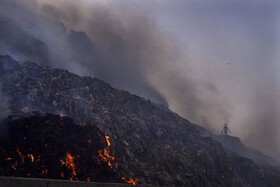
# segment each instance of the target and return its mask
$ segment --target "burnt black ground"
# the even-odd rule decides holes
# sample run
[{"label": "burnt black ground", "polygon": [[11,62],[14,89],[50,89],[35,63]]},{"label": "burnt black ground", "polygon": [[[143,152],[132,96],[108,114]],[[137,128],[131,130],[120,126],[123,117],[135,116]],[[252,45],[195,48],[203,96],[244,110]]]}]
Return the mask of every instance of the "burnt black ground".
[{"label": "burnt black ground", "polygon": [[[43,116],[39,115],[27,117],[20,117],[16,119],[7,118],[0,126],[6,129],[6,134],[0,138],[0,175],[4,176],[27,177],[47,178],[58,179],[68,179],[85,181],[108,182],[122,182],[121,177],[117,172],[115,168],[108,167],[107,163],[102,161],[99,156],[99,150],[103,150],[106,146],[105,135],[95,126],[81,126],[74,123],[71,118],[48,114]],[[65,160],[67,153],[74,157],[73,161],[75,174],[65,165],[60,162]]]}]

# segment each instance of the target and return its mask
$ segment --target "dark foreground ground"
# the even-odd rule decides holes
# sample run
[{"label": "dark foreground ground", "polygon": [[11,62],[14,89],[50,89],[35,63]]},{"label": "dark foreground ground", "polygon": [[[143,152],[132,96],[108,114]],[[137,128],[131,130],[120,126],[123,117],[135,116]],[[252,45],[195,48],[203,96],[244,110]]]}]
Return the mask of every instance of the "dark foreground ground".
[{"label": "dark foreground ground", "polygon": [[[43,179],[23,178],[16,178],[4,177],[0,177],[0,186],[3,187],[128,187],[132,185],[123,184],[119,184],[101,183],[96,183],[80,182],[76,181],[58,180]],[[150,187],[152,186],[144,185],[138,185],[136,186],[145,187]]]}]

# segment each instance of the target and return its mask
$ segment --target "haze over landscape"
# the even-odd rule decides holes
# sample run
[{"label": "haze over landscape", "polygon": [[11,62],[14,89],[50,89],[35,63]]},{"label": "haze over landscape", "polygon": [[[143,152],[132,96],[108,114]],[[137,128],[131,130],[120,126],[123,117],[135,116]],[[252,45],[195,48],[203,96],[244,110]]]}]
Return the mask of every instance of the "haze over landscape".
[{"label": "haze over landscape", "polygon": [[[99,77],[113,85],[167,106],[173,111],[194,123],[200,124],[216,133],[220,133],[224,123],[228,123],[233,135],[241,138],[245,143],[270,155],[280,157],[280,90],[279,37],[280,19],[278,11],[280,7],[278,1],[191,1],[143,0],[139,1],[103,0],[83,0],[79,1],[53,0],[0,0],[0,21],[8,24],[10,30],[0,30],[0,54],[9,54],[14,58],[21,61],[29,60],[54,67],[67,69],[80,75],[87,75]],[[3,111],[8,111],[8,97],[0,93],[1,99],[7,102],[2,102],[0,106]]]}]

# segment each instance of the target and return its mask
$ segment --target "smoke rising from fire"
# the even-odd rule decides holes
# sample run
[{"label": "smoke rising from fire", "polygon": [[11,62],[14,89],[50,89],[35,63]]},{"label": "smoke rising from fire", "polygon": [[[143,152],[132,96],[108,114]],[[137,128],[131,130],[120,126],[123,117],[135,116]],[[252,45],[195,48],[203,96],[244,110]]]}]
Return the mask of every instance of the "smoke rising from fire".
[{"label": "smoke rising from fire", "polygon": [[275,51],[276,45],[274,22],[277,18],[275,4],[258,2],[254,3],[235,2],[221,3],[217,1],[203,3],[190,1],[186,2],[178,0],[175,4],[167,1],[145,1],[141,3],[134,1],[106,1],[20,0],[2,0],[0,9],[3,18],[7,23],[6,27],[10,32],[0,31],[0,53],[10,54],[20,60],[30,60],[60,68],[65,68],[75,73],[100,77],[114,86],[125,89],[142,96],[151,99],[156,102],[168,104],[171,109],[190,120],[218,132],[225,122],[229,122],[229,127],[234,135],[239,136],[249,144],[261,149],[270,154],[280,154],[280,150],[275,149],[280,146],[279,134],[280,130],[279,109],[280,104],[277,100],[280,86],[277,82],[276,62]]}]

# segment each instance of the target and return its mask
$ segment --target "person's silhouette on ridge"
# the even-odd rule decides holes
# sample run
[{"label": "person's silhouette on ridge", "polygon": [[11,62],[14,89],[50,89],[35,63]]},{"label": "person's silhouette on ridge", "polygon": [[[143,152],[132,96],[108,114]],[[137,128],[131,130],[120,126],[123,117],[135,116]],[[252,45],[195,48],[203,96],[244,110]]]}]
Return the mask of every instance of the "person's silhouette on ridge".
[{"label": "person's silhouette on ridge", "polygon": [[228,133],[232,133],[231,132],[228,127],[226,122],[222,130],[221,134],[227,136],[228,136]]}]

